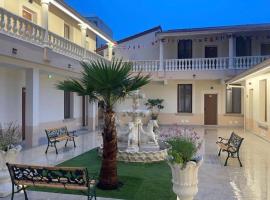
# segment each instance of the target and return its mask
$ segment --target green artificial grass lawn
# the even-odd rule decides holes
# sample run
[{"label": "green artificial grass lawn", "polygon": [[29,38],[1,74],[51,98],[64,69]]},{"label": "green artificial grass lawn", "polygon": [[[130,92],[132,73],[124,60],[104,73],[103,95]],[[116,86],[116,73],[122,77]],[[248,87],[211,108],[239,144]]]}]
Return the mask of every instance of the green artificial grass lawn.
[{"label": "green artificial grass lawn", "polygon": [[[149,164],[139,163],[132,163],[118,162],[118,175],[119,181],[123,182],[123,186],[116,190],[101,190],[97,188],[97,196],[102,197],[115,198],[119,199],[140,200],[165,200],[176,199],[176,195],[172,192],[171,175],[171,171],[169,167],[166,162],[153,163]],[[61,164],[57,166],[80,167],[87,167],[90,174],[98,174],[101,164],[101,159],[98,155],[96,150],[92,150],[85,153]],[[59,189],[37,188],[32,188],[32,190],[62,193],[75,194],[83,194],[80,192],[76,191]]]}]

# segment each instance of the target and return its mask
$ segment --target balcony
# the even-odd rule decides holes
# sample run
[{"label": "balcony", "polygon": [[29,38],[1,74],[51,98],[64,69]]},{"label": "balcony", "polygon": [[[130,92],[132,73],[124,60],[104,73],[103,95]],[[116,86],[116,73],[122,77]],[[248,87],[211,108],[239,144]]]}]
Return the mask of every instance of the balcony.
[{"label": "balcony", "polygon": [[49,47],[52,51],[77,60],[79,61],[84,60],[93,60],[102,59],[107,60],[107,59],[74,43],[62,37],[51,32],[48,32],[48,37],[45,29],[31,22],[4,9],[0,7],[0,33],[13,37],[20,40],[25,41],[38,46],[43,47]]},{"label": "balcony", "polygon": [[133,71],[138,72],[138,71],[149,72],[165,71],[166,72],[185,71],[189,71],[216,70],[214,71],[223,70],[228,70],[226,69],[235,70],[245,70],[251,68],[251,67],[260,63],[269,58],[270,58],[270,54],[269,56],[256,56],[236,57],[229,58],[229,57],[208,58],[204,58],[182,59],[165,59],[162,65],[160,64],[160,60],[152,60],[134,61],[130,61],[133,65]]}]

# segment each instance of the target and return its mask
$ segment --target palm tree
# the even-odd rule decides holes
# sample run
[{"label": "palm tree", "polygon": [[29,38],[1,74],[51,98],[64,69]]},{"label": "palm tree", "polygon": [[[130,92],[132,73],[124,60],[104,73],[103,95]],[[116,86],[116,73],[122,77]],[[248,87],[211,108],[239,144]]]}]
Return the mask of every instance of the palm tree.
[{"label": "palm tree", "polygon": [[102,134],[103,138],[103,146],[102,165],[100,170],[98,187],[102,189],[116,189],[119,184],[117,173],[117,136],[115,122],[115,116],[114,105],[118,102],[122,100],[133,91],[137,90],[151,81],[149,75],[144,76],[140,74],[134,75],[132,73],[132,63],[125,63],[120,60],[114,60],[110,62],[99,60],[90,62],[91,63],[82,62],[83,71],[79,79],[71,79],[57,83],[57,88],[61,90],[73,92],[77,93],[79,95],[84,96],[88,95],[91,102],[97,100],[104,102],[104,125]]}]

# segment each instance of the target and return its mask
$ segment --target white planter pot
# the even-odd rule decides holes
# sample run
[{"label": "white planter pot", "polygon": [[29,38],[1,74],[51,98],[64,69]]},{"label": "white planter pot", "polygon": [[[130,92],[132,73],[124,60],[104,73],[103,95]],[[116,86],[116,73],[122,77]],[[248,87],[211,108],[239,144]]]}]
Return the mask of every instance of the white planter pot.
[{"label": "white planter pot", "polygon": [[12,190],[12,186],[9,173],[6,165],[7,161],[9,163],[16,163],[16,160],[18,155],[22,148],[20,145],[19,145],[14,148],[10,149],[7,151],[0,151],[0,197],[5,197],[11,194]]},{"label": "white planter pot", "polygon": [[185,168],[182,169],[182,165],[178,164],[176,164],[168,163],[170,167],[172,172],[172,176],[173,190],[176,195],[178,200],[193,200],[194,196],[196,195],[198,191],[198,186],[197,188],[198,182],[198,170],[202,162],[202,160],[201,159],[198,163],[191,161],[187,163]]}]

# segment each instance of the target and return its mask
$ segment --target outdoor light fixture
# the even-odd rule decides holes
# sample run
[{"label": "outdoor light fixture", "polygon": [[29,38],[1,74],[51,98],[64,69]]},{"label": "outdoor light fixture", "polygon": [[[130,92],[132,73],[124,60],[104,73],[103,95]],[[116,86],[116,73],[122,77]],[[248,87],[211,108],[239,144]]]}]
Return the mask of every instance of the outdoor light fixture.
[{"label": "outdoor light fixture", "polygon": [[17,55],[18,50],[16,48],[12,48],[12,54]]},{"label": "outdoor light fixture", "polygon": [[52,77],[52,74],[48,74],[48,78],[51,79],[52,79],[53,75]]},{"label": "outdoor light fixture", "polygon": [[71,69],[72,68],[72,64],[68,64],[68,68]]},{"label": "outdoor light fixture", "polygon": [[196,74],[193,74],[193,79],[197,78],[196,77]]}]

